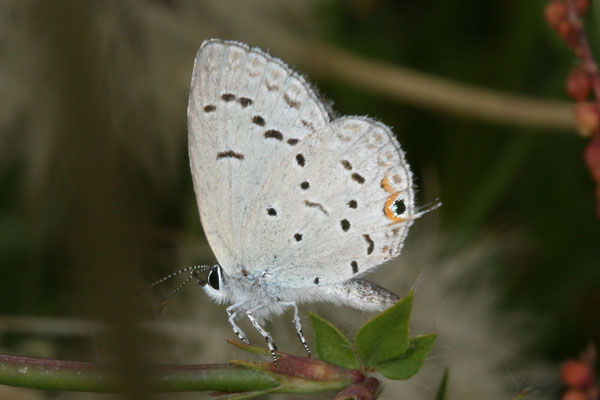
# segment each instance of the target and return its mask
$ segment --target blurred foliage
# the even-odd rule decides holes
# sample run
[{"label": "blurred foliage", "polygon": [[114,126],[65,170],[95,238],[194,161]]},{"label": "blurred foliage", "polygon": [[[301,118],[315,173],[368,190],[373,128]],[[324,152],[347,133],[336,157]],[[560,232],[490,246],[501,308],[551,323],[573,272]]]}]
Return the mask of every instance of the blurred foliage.
[{"label": "blurred foliage", "polygon": [[[563,85],[573,57],[542,19],[544,0],[471,2],[467,0],[415,2],[388,0],[334,0],[319,2],[239,2],[131,1],[81,2],[64,0],[51,3],[40,1],[6,1],[0,8],[1,98],[0,129],[0,316],[89,316],[117,322],[125,329],[134,321],[152,315],[152,306],[137,304],[121,307],[131,290],[181,265],[213,262],[212,255],[202,238],[187,162],[185,107],[194,53],[203,39],[210,37],[233,38],[257,45],[277,27],[365,56],[469,84],[514,93],[565,99]],[[537,347],[548,359],[561,359],[576,353],[590,341],[600,342],[600,222],[595,214],[594,186],[581,160],[585,142],[572,132],[551,132],[482,123],[393,102],[331,79],[315,82],[340,115],[369,115],[393,127],[415,172],[421,205],[439,197],[442,229],[453,240],[447,251],[457,250],[488,230],[518,232],[522,241],[518,254],[509,254],[494,276],[505,307],[531,312]],[[135,352],[135,334],[116,346]],[[2,345],[9,347],[17,338],[3,335]],[[597,33],[592,20],[588,32]],[[594,8],[587,19],[599,14]]]},{"label": "blurred foliage", "polygon": [[446,369],[443,374],[442,379],[437,390],[435,399],[438,400],[443,400],[447,399],[448,389],[449,370],[447,369]]}]

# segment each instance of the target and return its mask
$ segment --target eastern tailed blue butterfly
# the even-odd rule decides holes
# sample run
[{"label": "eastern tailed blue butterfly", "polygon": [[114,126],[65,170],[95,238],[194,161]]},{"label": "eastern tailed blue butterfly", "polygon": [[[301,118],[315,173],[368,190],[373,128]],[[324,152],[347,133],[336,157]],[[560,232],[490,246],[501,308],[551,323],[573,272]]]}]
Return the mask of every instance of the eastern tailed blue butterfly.
[{"label": "eastern tailed blue butterfly", "polygon": [[[188,105],[189,154],[195,192],[205,235],[220,265],[187,268],[198,281],[210,298],[219,303],[228,303],[227,314],[234,331],[242,341],[248,343],[247,335],[236,325],[236,318],[246,316],[265,339],[275,361],[275,345],[269,333],[261,325],[266,318],[292,307],[297,334],[310,356],[310,351],[302,333],[297,303],[326,301],[363,310],[382,310],[394,304],[399,298],[384,288],[360,278],[380,264],[399,255],[409,227],[422,213],[416,211],[411,173],[399,144],[390,129],[383,124],[364,117],[334,117],[303,77],[293,71],[283,62],[258,49],[234,41],[208,40],[203,43],[196,56]],[[210,268],[207,281],[200,279],[196,272]]]}]

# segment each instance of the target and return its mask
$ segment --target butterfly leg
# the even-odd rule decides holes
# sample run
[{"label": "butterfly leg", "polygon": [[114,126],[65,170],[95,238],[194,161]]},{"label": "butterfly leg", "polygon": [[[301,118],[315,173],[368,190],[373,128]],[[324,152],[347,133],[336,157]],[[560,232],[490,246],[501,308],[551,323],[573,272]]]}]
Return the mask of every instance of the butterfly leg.
[{"label": "butterfly leg", "polygon": [[228,315],[228,320],[233,329],[234,333],[237,335],[240,340],[246,344],[250,344],[249,340],[247,336],[235,322],[235,318],[237,318],[238,312],[234,310],[244,304],[246,302],[240,302],[242,303],[237,303],[230,306],[225,309]]},{"label": "butterfly leg", "polygon": [[302,331],[302,327],[297,305],[295,302],[280,302],[281,305],[295,308],[294,309],[294,317],[293,321],[295,325],[297,335],[300,341],[304,347],[307,353],[309,358],[311,357],[311,352]]},{"label": "butterfly leg", "polygon": [[252,324],[259,333],[265,338],[266,342],[271,354],[273,361],[274,366],[277,366],[277,358],[275,352],[278,350],[269,332],[266,331],[256,320],[252,313],[264,307],[265,306],[261,305],[250,310],[246,311],[246,314]]}]

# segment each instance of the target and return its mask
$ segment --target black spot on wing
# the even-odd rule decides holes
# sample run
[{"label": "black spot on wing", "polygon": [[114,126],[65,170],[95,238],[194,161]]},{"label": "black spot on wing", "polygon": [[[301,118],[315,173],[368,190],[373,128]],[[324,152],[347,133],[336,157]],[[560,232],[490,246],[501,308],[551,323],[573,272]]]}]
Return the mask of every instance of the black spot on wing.
[{"label": "black spot on wing", "polygon": [[399,199],[395,201],[394,202],[392,206],[392,210],[395,214],[397,216],[403,215],[406,210],[406,207],[404,201],[401,199]]},{"label": "black spot on wing", "polygon": [[319,277],[315,277],[314,280],[314,284],[317,285],[319,284]]},{"label": "black spot on wing", "polygon": [[365,182],[365,178],[364,177],[357,173],[353,173],[351,176],[352,179],[360,184],[363,184]]},{"label": "black spot on wing", "polygon": [[230,150],[229,151],[219,152],[217,155],[217,160],[224,158],[235,158],[239,160],[243,160],[245,157],[243,154],[234,152],[235,151]]},{"label": "black spot on wing", "polygon": [[297,234],[294,234],[294,239],[298,242],[302,240],[303,236],[303,235],[299,233],[295,233]]},{"label": "black spot on wing", "polygon": [[265,132],[264,135],[265,138],[272,138],[282,142],[283,139],[283,134],[277,130],[274,130],[272,129]]},{"label": "black spot on wing", "polygon": [[368,244],[367,253],[368,255],[372,254],[372,253],[374,249],[374,245],[375,245],[373,241],[368,234],[364,234],[363,237],[367,243]]},{"label": "black spot on wing", "polygon": [[308,200],[305,200],[304,203],[307,207],[312,208],[317,208],[326,215],[328,216],[329,214],[327,210],[320,204],[322,203],[312,202]]},{"label": "black spot on wing", "polygon": [[252,99],[245,97],[241,97],[238,99],[238,103],[244,108],[249,107],[247,106],[252,105],[253,102]]},{"label": "black spot on wing", "polygon": [[291,138],[287,140],[287,143],[292,146],[295,146],[299,141],[299,139],[295,138]]},{"label": "black spot on wing", "polygon": [[341,163],[344,168],[348,170],[352,170],[352,166],[350,162],[346,160],[341,160]]},{"label": "black spot on wing", "polygon": [[231,93],[225,93],[221,95],[221,99],[226,102],[230,102],[234,100],[235,99],[235,95]]},{"label": "black spot on wing", "polygon": [[214,111],[216,110],[216,106],[211,104],[210,105],[206,105],[203,109],[203,110],[205,113],[209,113]]},{"label": "black spot on wing", "polygon": [[259,115],[255,115],[252,119],[252,122],[257,125],[260,126],[265,126],[265,122],[266,123],[263,117]]},{"label": "black spot on wing", "polygon": [[297,164],[302,167],[306,166],[305,165],[305,159],[303,155],[301,154],[297,154],[296,157]]},{"label": "black spot on wing", "polygon": [[301,189],[306,190],[310,188],[310,183],[307,181],[305,181],[300,184]]},{"label": "black spot on wing", "polygon": [[347,203],[350,208],[356,209],[357,207],[357,201],[353,199],[354,200],[351,200]]},{"label": "black spot on wing", "polygon": [[352,271],[355,275],[358,271],[358,265],[356,261],[354,259],[351,263]]},{"label": "black spot on wing", "polygon": [[270,216],[277,216],[277,210],[271,207],[269,208],[267,208],[267,214]]},{"label": "black spot on wing", "polygon": [[344,232],[345,232],[349,230],[351,226],[350,222],[346,219],[342,219],[340,222],[341,227]]}]

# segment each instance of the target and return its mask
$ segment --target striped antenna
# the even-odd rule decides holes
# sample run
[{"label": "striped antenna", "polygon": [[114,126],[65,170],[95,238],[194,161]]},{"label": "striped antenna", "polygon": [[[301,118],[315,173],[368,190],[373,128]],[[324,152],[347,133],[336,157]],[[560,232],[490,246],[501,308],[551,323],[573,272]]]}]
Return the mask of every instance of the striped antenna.
[{"label": "striped antenna", "polygon": [[186,267],[172,273],[148,285],[145,289],[147,290],[152,288],[158,285],[183,273],[190,272],[190,275],[174,289],[162,300],[160,302],[160,309],[161,314],[164,309],[169,301],[193,278],[197,280],[200,285],[203,281],[199,278],[198,273],[204,271],[213,267],[206,265],[198,265],[196,266]]},{"label": "striped antenna", "polygon": [[188,272],[192,272],[196,271],[197,272],[201,272],[211,268],[211,266],[205,265],[198,265],[196,266],[186,267],[167,275],[160,279],[150,284],[146,287],[146,289],[150,289],[160,284],[181,274],[181,273]]},{"label": "striped antenna", "polygon": [[179,285],[168,294],[164,299],[160,301],[160,307],[159,309],[161,313],[164,309],[169,301],[173,298],[175,294],[181,290],[194,276],[194,273],[192,273]]}]

